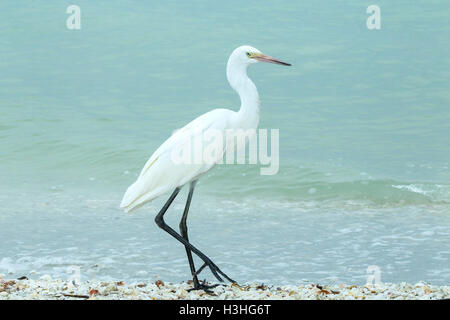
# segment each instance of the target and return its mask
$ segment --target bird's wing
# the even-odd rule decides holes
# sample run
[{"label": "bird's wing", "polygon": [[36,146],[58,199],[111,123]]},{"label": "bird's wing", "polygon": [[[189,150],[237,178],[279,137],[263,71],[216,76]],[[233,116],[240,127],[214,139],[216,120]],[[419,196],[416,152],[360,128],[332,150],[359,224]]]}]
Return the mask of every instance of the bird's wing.
[{"label": "bird's wing", "polygon": [[122,200],[121,207],[128,212],[137,208],[163,194],[185,184],[204,173],[213,167],[218,160],[222,159],[223,155],[223,149],[215,155],[217,161],[206,163],[202,161],[199,162],[181,163],[174,161],[174,154],[181,150],[191,150],[193,141],[203,141],[203,136],[206,131],[212,129],[215,131],[224,133],[228,125],[229,119],[232,115],[233,111],[225,109],[216,109],[200,116],[189,123],[184,127],[178,130],[157,149],[146,163],[137,180],[127,190]]}]

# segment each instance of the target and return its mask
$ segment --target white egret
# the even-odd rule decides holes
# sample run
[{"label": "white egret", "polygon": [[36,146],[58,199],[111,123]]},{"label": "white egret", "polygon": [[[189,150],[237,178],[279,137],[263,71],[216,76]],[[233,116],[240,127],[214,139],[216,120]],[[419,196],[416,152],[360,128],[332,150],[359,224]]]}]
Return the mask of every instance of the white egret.
[{"label": "white egret", "polygon": [[[233,51],[228,60],[226,73],[230,86],[240,95],[241,105],[238,112],[226,109],[215,109],[198,117],[176,132],[157,149],[146,163],[138,178],[127,190],[120,205],[127,213],[170,191],[174,192],[154,219],[157,225],[178,240],[185,246],[193,280],[195,290],[199,289],[208,290],[211,286],[199,282],[197,276],[203,268],[208,267],[219,281],[223,281],[221,276],[232,282],[235,282],[224,273],[205,255],[189,242],[186,222],[190,204],[196,183],[199,177],[211,169],[222,158],[227,146],[226,142],[223,152],[217,152],[215,161],[187,164],[173,163],[173,151],[182,149],[185,144],[203,134],[208,130],[215,130],[224,134],[227,130],[246,129],[256,129],[259,122],[260,104],[257,88],[247,75],[247,70],[250,65],[257,62],[267,62],[289,66],[289,64],[263,54],[258,50],[250,46],[240,46]],[[180,225],[180,234],[166,224],[163,218],[165,213],[183,186],[190,182],[190,189]],[[198,256],[205,264],[196,271],[192,256],[192,252]]]}]

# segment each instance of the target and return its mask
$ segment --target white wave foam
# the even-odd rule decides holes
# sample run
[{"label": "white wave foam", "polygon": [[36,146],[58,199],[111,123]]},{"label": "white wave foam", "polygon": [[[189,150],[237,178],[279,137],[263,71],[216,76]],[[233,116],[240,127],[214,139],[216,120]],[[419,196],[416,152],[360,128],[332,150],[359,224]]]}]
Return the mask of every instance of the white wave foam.
[{"label": "white wave foam", "polygon": [[424,191],[423,186],[415,184],[411,184],[409,185],[392,185],[392,187],[402,190],[407,190],[412,192],[417,193],[424,195],[428,195],[433,192],[430,190],[425,190]]}]

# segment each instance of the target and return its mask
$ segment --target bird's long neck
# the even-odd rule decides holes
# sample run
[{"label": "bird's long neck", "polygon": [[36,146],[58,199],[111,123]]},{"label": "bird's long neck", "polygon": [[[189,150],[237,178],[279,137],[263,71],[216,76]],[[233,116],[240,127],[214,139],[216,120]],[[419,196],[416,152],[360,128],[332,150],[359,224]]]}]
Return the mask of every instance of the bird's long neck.
[{"label": "bird's long neck", "polygon": [[247,75],[247,65],[235,63],[230,59],[227,65],[227,78],[232,88],[239,94],[241,102],[241,106],[237,114],[237,121],[239,126],[244,129],[255,128],[258,126],[260,114],[260,103],[257,89],[255,85]]}]

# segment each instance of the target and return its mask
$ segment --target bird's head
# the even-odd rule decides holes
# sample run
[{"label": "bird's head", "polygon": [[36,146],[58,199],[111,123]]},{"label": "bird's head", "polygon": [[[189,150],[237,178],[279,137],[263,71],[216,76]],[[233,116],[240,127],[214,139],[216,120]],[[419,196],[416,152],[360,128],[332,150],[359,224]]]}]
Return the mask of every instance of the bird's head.
[{"label": "bird's head", "polygon": [[246,83],[242,81],[247,79],[247,70],[249,65],[259,62],[266,62],[290,66],[291,64],[278,60],[270,56],[266,55],[262,53],[257,49],[248,45],[244,45],[237,48],[233,51],[229,58],[227,65],[227,78],[232,88],[236,90],[241,87]]},{"label": "bird's head", "polygon": [[229,59],[237,63],[244,65],[248,67],[251,64],[259,62],[266,62],[278,64],[287,66],[291,66],[291,64],[281,61],[270,56],[264,54],[256,48],[246,45],[238,47],[234,50]]}]

